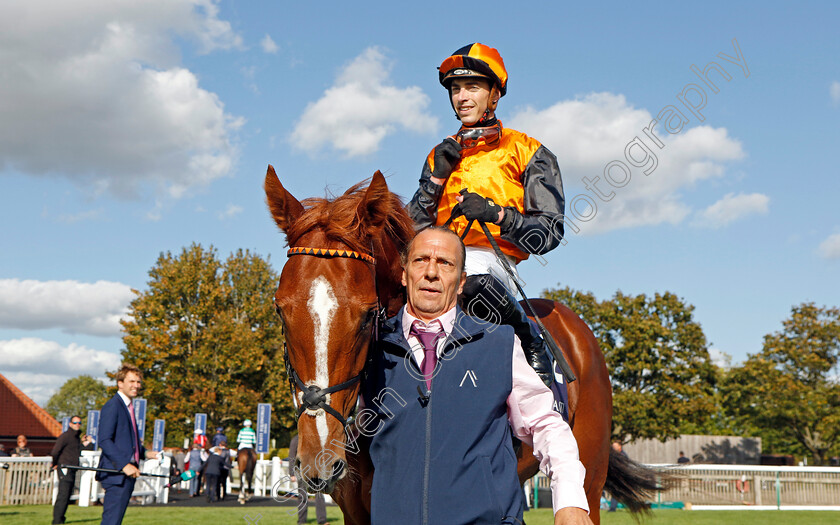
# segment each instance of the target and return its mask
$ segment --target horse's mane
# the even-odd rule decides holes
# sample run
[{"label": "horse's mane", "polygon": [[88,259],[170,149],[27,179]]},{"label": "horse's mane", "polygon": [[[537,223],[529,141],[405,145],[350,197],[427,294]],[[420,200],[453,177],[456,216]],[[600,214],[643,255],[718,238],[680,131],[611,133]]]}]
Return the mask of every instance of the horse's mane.
[{"label": "horse's mane", "polygon": [[321,231],[329,240],[342,243],[352,250],[368,254],[373,244],[374,253],[382,253],[383,241],[386,237],[390,237],[400,249],[414,236],[414,226],[400,197],[388,190],[378,212],[386,217],[381,235],[373,235],[359,211],[359,204],[365,196],[370,178],[354,185],[342,195],[332,199],[315,197],[304,199],[301,203],[305,209],[304,213],[294,221],[286,230],[287,246],[294,246],[303,235],[316,229]]}]

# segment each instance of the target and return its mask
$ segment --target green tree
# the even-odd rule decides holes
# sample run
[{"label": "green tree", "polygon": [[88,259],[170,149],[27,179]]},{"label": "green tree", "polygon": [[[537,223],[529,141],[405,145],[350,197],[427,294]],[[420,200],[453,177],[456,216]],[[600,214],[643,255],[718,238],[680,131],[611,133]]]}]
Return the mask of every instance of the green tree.
[{"label": "green tree", "polygon": [[840,357],[840,309],[815,306],[812,302],[793,307],[791,317],[783,322],[783,330],[765,336],[762,352],[749,356],[742,366],[733,368],[722,383],[723,401],[725,408],[741,425],[762,438],[764,449],[774,452],[810,456],[814,464],[824,464],[831,455],[840,453],[840,385],[837,374]]},{"label": "green tree", "polygon": [[236,427],[246,418],[255,418],[258,402],[272,403],[272,433],[293,424],[294,415],[283,364],[283,338],[280,322],[274,311],[272,298],[279,278],[267,261],[248,251],[239,250],[222,263],[212,246],[206,250],[195,243],[175,257],[169,252],[161,255],[149,273],[148,289],[137,294],[130,306],[129,318],[124,321],[124,360],[136,364],[144,373],[144,396],[147,400],[151,417],[167,419],[167,442],[175,444],[179,438],[192,434],[189,422],[197,412],[208,414],[209,426]]},{"label": "green tree", "polygon": [[82,375],[66,381],[48,401],[44,409],[59,421],[63,418],[76,415],[86,419],[88,411],[97,409],[107,400],[108,394],[105,384],[89,375]]},{"label": "green tree", "polygon": [[604,352],[613,388],[613,436],[622,442],[643,438],[656,438],[663,440],[683,434],[705,432],[711,425],[711,418],[716,410],[714,392],[718,370],[711,362],[703,329],[693,318],[694,307],[670,292],[649,297],[643,294],[634,296],[616,292],[612,299],[599,302],[592,293],[577,291],[567,288],[544,291],[543,296],[566,304],[590,326]]}]

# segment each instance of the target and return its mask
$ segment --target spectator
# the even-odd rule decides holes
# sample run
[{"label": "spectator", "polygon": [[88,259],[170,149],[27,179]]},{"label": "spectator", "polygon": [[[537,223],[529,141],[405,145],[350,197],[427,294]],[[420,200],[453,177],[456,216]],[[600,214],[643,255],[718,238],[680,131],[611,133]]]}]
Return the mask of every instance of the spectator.
[{"label": "spectator", "polygon": [[677,462],[679,464],[686,464],[690,463],[690,458],[686,457],[683,451],[679,451],[679,456]]},{"label": "spectator", "polygon": [[[289,447],[289,465],[291,480],[293,482],[297,481],[299,498],[301,496],[301,502],[298,506],[298,524],[305,524],[308,520],[308,495],[305,481],[296,477],[295,466],[295,461],[297,456],[298,444],[298,437],[296,434],[291,440]],[[318,524],[329,525],[327,521],[325,501],[324,494],[318,491],[315,495],[316,516]]]},{"label": "spectator", "polygon": [[95,444],[92,437],[88,434],[84,434],[81,440],[81,450],[94,451],[95,449]]},{"label": "spectator", "polygon": [[201,489],[200,484],[201,478],[199,473],[202,472],[205,458],[203,449],[199,443],[193,443],[192,449],[189,455],[189,468],[197,474],[190,481],[189,493],[191,497],[195,497],[199,495]]},{"label": "spectator", "polygon": [[217,447],[220,443],[224,442],[227,447],[227,438],[223,432],[225,430],[221,427],[216,428],[216,433],[213,437],[212,442],[212,447]]},{"label": "spectator", "polygon": [[31,457],[32,455],[31,450],[27,446],[27,438],[23,435],[19,435],[17,438],[17,446],[12,453],[12,457]]},{"label": "spectator", "polygon": [[52,468],[57,471],[59,486],[54,506],[52,524],[64,524],[66,511],[74,490],[76,475],[76,469],[61,469],[59,465],[79,466],[79,457],[81,453],[81,443],[79,437],[81,426],[81,418],[73,415],[70,419],[68,430],[61,434],[57,440],[51,452],[52,460]]},{"label": "spectator", "polygon": [[1,442],[0,445],[0,457],[9,457],[10,455],[5,449],[5,447]]},{"label": "spectator", "polygon": [[225,464],[230,462],[230,456],[224,443],[221,443],[218,447],[214,448],[203,467],[205,480],[205,489],[208,502],[213,503],[219,501],[219,490],[220,479],[230,468],[225,469]]}]

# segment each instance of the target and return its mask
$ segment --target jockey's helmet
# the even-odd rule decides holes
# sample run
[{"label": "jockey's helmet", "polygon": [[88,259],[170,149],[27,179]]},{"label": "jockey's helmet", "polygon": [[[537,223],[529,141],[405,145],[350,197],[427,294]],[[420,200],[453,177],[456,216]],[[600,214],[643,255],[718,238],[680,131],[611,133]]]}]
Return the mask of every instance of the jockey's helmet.
[{"label": "jockey's helmet", "polygon": [[472,43],[457,50],[444,60],[439,67],[439,81],[448,91],[453,78],[474,77],[486,78],[498,88],[501,96],[505,96],[507,85],[507,72],[502,58],[496,49],[479,43]]},{"label": "jockey's helmet", "polygon": [[252,426],[252,421],[250,419],[246,419],[243,423],[244,426],[248,427]]}]

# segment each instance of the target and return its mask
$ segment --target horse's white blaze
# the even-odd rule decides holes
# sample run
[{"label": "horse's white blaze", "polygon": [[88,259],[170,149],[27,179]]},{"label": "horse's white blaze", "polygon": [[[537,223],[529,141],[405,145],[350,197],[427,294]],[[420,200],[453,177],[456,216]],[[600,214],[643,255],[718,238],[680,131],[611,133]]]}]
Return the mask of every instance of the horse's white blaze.
[{"label": "horse's white blaze", "polygon": [[[324,276],[319,276],[313,282],[310,289],[309,299],[307,305],[313,319],[314,329],[315,362],[316,366],[315,383],[320,389],[329,387],[328,349],[330,326],[333,316],[338,307],[338,303],[330,283]],[[326,445],[328,433],[326,414],[323,410],[319,410],[315,417],[318,432],[322,448]]]}]

